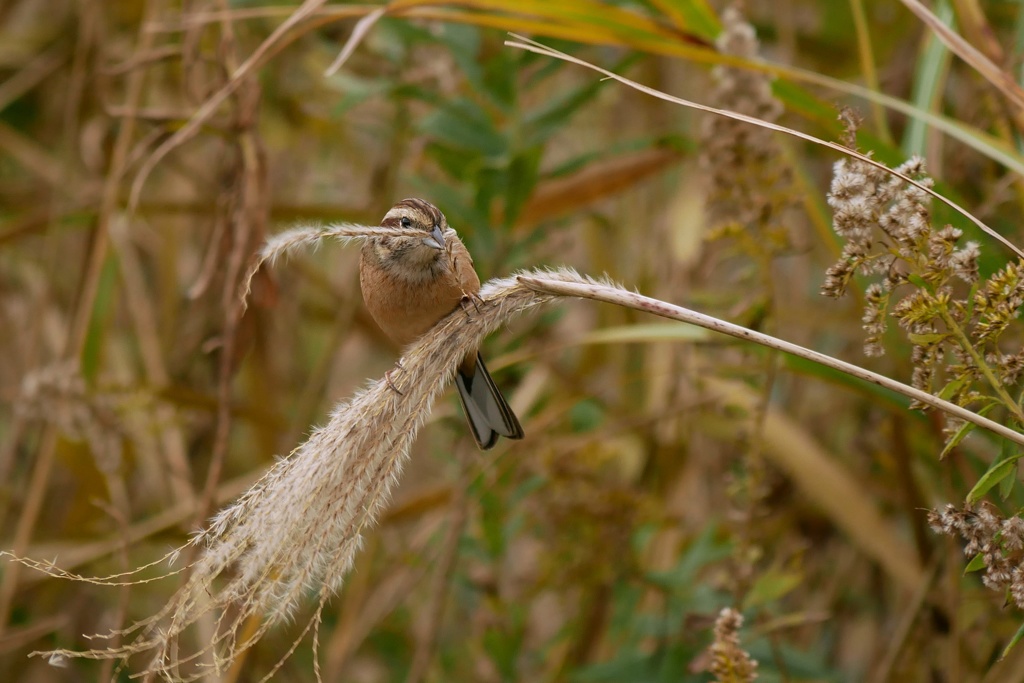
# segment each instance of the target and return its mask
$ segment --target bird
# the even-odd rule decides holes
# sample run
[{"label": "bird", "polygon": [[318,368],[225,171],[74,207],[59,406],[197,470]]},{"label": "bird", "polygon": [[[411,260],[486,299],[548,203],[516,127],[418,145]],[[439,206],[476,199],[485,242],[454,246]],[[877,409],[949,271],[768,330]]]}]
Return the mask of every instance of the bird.
[{"label": "bird", "polygon": [[[409,198],[398,202],[383,216],[381,227],[394,229],[397,234],[368,238],[362,246],[359,270],[361,289],[366,309],[385,335],[401,347],[409,345],[455,309],[479,301],[480,281],[468,251],[439,209],[423,199]],[[524,433],[519,421],[490,376],[477,348],[463,358],[456,370],[455,382],[472,435],[481,450],[492,449],[500,436],[520,440]]]}]

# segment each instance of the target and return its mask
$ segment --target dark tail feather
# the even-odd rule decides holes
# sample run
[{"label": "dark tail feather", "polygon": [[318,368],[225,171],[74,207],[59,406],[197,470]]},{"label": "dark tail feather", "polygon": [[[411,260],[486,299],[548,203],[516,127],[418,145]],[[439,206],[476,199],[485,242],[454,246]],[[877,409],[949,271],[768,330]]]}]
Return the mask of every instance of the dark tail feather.
[{"label": "dark tail feather", "polygon": [[525,435],[517,418],[496,386],[479,354],[471,375],[464,374],[461,368],[456,374],[455,381],[473,435],[481,450],[487,450],[494,446],[499,436],[515,439],[520,439]]}]

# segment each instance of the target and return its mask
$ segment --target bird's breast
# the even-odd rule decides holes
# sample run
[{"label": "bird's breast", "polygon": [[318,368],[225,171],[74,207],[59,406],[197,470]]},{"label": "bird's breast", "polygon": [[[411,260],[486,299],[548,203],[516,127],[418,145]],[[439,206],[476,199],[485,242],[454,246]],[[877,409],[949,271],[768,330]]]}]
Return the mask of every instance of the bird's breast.
[{"label": "bird's breast", "polygon": [[422,335],[458,306],[463,294],[462,290],[449,274],[425,281],[413,281],[397,276],[386,268],[368,266],[365,262],[360,268],[360,282],[365,303],[370,314],[385,334],[399,345],[407,345]]}]

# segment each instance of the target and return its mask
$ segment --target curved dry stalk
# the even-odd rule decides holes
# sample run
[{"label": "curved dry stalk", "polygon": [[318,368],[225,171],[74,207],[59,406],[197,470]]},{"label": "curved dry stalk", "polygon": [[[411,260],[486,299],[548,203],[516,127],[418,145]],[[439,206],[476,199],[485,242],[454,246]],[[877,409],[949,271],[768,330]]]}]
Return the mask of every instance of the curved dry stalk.
[{"label": "curved dry stalk", "polygon": [[[197,679],[208,673],[198,661],[205,652],[214,652],[212,667],[222,672],[276,623],[291,615],[310,594],[320,606],[340,587],[360,547],[363,532],[376,520],[397,480],[410,448],[433,403],[451,380],[459,360],[479,345],[485,336],[524,311],[560,297],[582,297],[623,306],[690,323],[807,358],[894,390],[1023,444],[1024,436],[964,409],[884,377],[803,348],[564,269],[531,271],[486,283],[479,293],[484,302],[471,318],[458,308],[406,351],[399,366],[390,372],[391,380],[378,380],[334,410],[327,424],[314,431],[310,438],[277,464],[233,504],[221,511],[189,544],[203,548],[189,579],[157,614],[121,632],[138,634],[133,641],[118,647],[80,652],[61,650],[34,653],[59,661],[63,658],[124,659],[143,652],[153,654],[145,673],[180,680],[180,666],[191,662],[196,669],[183,680]],[[178,657],[177,638],[208,613],[219,614],[217,636],[199,652]],[[266,258],[285,251],[305,237],[287,234],[263,251]],[[365,225],[331,228],[346,238],[365,229]],[[252,632],[243,630],[254,619],[263,621]],[[320,608],[306,623],[306,629],[319,618]]]},{"label": "curved dry stalk", "polygon": [[674,96],[644,85],[591,63],[564,53],[533,40],[511,33],[515,40],[505,40],[505,45],[586,67],[643,93],[670,102],[698,110],[723,116],[785,134],[831,149],[881,169],[935,198],[966,218],[987,234],[1020,257],[1024,259],[1024,251],[1004,237],[957,203],[928,187],[872,158],[837,143],[821,139],[809,134],[774,123],[728,110],[720,109]]},{"label": "curved dry stalk", "polygon": [[948,401],[944,400],[898,381],[816,351],[703,314],[688,309],[609,285],[533,276],[521,274],[519,280],[541,292],[557,295],[586,298],[627,307],[695,325],[740,339],[757,343],[834,369],[862,380],[881,386],[990,431],[1020,445],[1024,445],[1024,435],[1005,426]]},{"label": "curved dry stalk", "polygon": [[267,240],[243,278],[239,294],[243,312],[247,306],[253,277],[266,262],[273,266],[279,259],[302,249],[318,247],[325,239],[335,238],[345,244],[354,239],[384,236],[419,236],[420,231],[397,228],[347,223],[342,223],[325,226],[312,226],[298,227],[278,233]]},{"label": "curved dry stalk", "polygon": [[358,21],[345,45],[337,57],[325,71],[324,75],[328,77],[336,73],[344,64],[362,41],[373,26],[387,13],[388,7],[384,6],[370,12]]}]

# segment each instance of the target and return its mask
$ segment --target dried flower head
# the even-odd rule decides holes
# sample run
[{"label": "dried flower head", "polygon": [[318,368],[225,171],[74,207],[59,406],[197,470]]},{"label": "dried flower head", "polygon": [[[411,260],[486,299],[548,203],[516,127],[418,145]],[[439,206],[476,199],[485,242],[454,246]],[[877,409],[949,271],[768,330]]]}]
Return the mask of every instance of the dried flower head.
[{"label": "dried flower head", "polygon": [[[790,237],[784,217],[785,211],[795,202],[790,171],[775,135],[771,131],[721,116],[711,116],[703,124],[701,164],[709,184],[708,215],[714,238],[726,235],[739,237],[739,233],[747,231],[747,240],[740,239],[740,247],[752,254],[775,254],[789,248]],[[784,108],[771,92],[771,77],[763,73],[719,65],[711,73],[716,85],[711,98],[715,106],[773,122],[781,116]],[[759,46],[754,28],[736,7],[729,7],[723,14],[723,30],[716,42],[719,52],[751,59],[758,58]]]},{"label": "dried flower head", "polygon": [[872,283],[865,292],[865,310],[862,320],[864,328],[868,335],[864,346],[865,354],[869,356],[880,356],[884,354],[884,350],[881,345],[881,339],[887,328],[886,315],[888,304],[888,293],[883,285],[879,283]]},{"label": "dried flower head", "polygon": [[27,373],[22,382],[21,394],[15,408],[24,419],[50,422],[67,438],[84,441],[88,446],[100,470],[107,474],[115,473],[121,466],[124,442],[133,435],[120,415],[120,397],[112,393],[90,391],[75,362],[61,361]]},{"label": "dried flower head", "polygon": [[1024,519],[1017,515],[1006,518],[993,506],[983,503],[976,508],[968,506],[958,509],[949,503],[941,510],[931,510],[928,515],[928,523],[934,531],[943,535],[958,536],[965,540],[964,553],[969,558],[979,558],[984,562],[983,585],[995,591],[1006,592],[1018,607],[1024,609],[1024,553]]},{"label": "dried flower head", "polygon": [[975,335],[979,343],[989,342],[999,336],[1016,316],[1019,308],[1024,302],[1024,264],[1019,262],[1009,264],[993,275],[976,293],[973,300],[977,317],[975,328]]},{"label": "dried flower head", "polygon": [[743,623],[742,613],[728,607],[721,610],[714,626],[714,640],[710,647],[711,658],[710,671],[719,683],[749,683],[756,680],[758,663],[740,646],[739,631]]},{"label": "dried flower head", "polygon": [[[864,275],[892,271],[900,255],[913,257],[922,238],[928,231],[927,195],[914,186],[901,187],[902,181],[877,167],[855,158],[846,158],[836,162],[828,202],[833,211],[833,229],[845,242],[841,257],[827,272],[822,291],[825,296],[838,297],[844,294],[854,274],[858,272]],[[923,160],[914,158],[900,167],[898,171],[928,185],[932,181],[924,176]],[[876,242],[879,230],[884,234],[883,240]]]},{"label": "dried flower head", "polygon": [[[867,277],[882,275],[881,281],[870,284],[865,291],[865,309],[862,320],[866,335],[864,350],[870,357],[884,354],[882,340],[890,314],[912,343],[912,386],[931,393],[944,392],[951,400],[963,406],[994,398],[1020,419],[1024,413],[1004,388],[1020,379],[1024,361],[1021,351],[1008,352],[1000,347],[1000,338],[1024,301],[1024,278],[1021,264],[1010,264],[980,285],[978,268],[979,246],[976,242],[961,243],[963,232],[954,226],[932,227],[927,195],[922,189],[855,157],[836,161],[828,202],[833,210],[833,229],[844,241],[841,258],[827,270],[821,293],[832,298],[844,295],[856,273]],[[922,159],[914,157],[894,170],[925,187],[932,186]],[[849,127],[845,140],[853,145],[856,121],[848,115],[840,115]],[[968,287],[976,288],[972,299]]]}]

